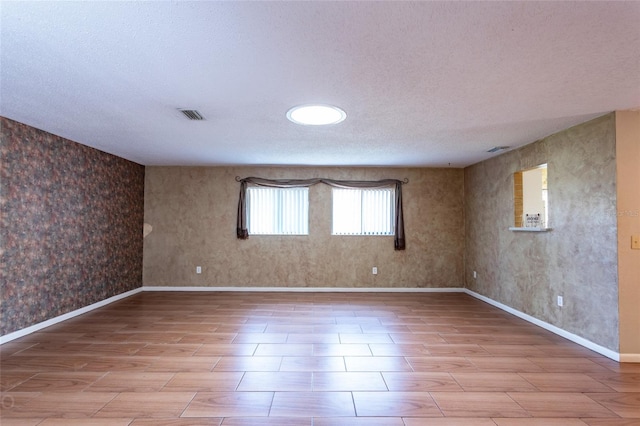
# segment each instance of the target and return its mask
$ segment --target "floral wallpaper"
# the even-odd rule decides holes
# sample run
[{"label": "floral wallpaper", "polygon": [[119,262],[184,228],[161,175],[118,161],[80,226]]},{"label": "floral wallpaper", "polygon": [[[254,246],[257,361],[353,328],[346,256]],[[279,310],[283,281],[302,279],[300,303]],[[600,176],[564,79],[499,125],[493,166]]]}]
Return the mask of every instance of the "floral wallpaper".
[{"label": "floral wallpaper", "polygon": [[142,286],[142,236],[144,205],[144,167],[126,160],[62,138],[0,116],[1,137],[0,194],[1,221],[0,238],[0,294],[1,300],[0,335],[7,334]]}]

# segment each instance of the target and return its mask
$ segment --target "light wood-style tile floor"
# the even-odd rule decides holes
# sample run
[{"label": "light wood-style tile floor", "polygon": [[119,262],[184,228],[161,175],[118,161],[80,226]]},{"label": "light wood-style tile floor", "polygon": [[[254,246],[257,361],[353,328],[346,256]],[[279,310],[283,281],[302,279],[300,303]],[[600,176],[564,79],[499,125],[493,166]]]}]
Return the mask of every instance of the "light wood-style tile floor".
[{"label": "light wood-style tile floor", "polygon": [[348,426],[352,425],[517,426],[603,426],[640,425],[640,364],[620,364],[461,293],[292,293],[144,292],[0,346],[1,425],[267,425]]}]

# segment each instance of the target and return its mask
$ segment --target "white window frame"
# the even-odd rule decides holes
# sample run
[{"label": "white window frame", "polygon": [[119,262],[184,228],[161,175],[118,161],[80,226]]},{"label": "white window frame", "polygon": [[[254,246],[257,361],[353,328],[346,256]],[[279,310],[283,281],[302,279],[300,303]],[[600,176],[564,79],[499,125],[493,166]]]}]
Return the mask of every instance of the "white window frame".
[{"label": "white window frame", "polygon": [[250,235],[309,235],[309,208],[308,187],[282,188],[264,187],[256,186],[247,188],[247,228]]},{"label": "white window frame", "polygon": [[395,236],[395,188],[389,188],[360,188],[356,189],[332,188],[332,235],[347,236]]}]

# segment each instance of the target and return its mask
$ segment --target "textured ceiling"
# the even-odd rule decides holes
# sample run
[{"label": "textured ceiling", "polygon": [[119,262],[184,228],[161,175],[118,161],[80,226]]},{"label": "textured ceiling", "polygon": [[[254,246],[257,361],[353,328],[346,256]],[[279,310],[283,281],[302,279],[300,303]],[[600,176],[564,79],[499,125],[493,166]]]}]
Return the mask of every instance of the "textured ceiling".
[{"label": "textured ceiling", "polygon": [[[632,109],[640,106],[640,2],[138,2],[4,2],[0,2],[1,30],[0,115],[146,165],[216,165],[231,164],[300,165],[445,166],[462,167],[496,155],[485,152],[496,145],[520,146],[612,110]],[[284,118],[289,107],[308,103],[331,103],[347,111],[346,121],[330,127],[297,126]],[[188,121],[177,108],[198,109],[207,121]]]}]

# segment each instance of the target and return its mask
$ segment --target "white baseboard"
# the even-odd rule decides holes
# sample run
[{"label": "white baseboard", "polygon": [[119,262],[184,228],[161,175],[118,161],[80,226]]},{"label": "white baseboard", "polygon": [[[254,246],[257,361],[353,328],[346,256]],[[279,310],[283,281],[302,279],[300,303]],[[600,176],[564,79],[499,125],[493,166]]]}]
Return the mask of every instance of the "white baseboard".
[{"label": "white baseboard", "polygon": [[88,312],[133,295],[142,292],[143,288],[139,288],[123,293],[70,312],[64,314],[36,324],[2,336],[0,336],[0,345],[32,333],[61,322]]},{"label": "white baseboard", "polygon": [[633,362],[631,361],[622,361],[621,356],[619,353],[599,345],[586,339],[524,313],[508,306],[468,289],[463,291],[471,296],[483,301],[520,318],[580,345],[596,352],[618,362]]},{"label": "white baseboard", "polygon": [[172,292],[247,292],[374,292],[389,293],[393,292],[404,293],[425,293],[432,292],[443,293],[454,292],[458,293],[466,291],[462,288],[409,288],[369,287],[365,288],[347,287],[196,287],[192,286],[186,287],[144,286],[143,291]]}]

